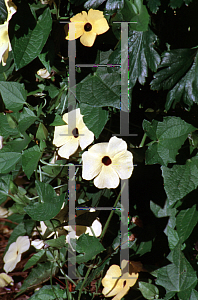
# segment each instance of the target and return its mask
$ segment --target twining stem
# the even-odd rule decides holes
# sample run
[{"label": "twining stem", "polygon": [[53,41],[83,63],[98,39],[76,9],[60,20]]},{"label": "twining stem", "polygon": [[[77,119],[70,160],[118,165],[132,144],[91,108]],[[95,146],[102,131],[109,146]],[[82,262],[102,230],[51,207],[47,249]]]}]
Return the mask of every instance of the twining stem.
[{"label": "twining stem", "polygon": [[88,276],[89,276],[89,274],[92,269],[93,268],[88,268],[87,272],[82,283],[81,287],[79,291],[78,300],[80,300],[80,299],[84,285],[86,281]]},{"label": "twining stem", "polygon": [[[105,234],[109,225],[109,224],[114,212],[114,209],[113,209],[112,210],[108,218],[106,223],[100,236],[100,240],[99,238],[100,242],[101,240]],[[125,183],[124,183],[122,188],[114,204],[113,208],[115,208],[116,208],[118,202],[120,198],[122,192],[125,186]]]}]

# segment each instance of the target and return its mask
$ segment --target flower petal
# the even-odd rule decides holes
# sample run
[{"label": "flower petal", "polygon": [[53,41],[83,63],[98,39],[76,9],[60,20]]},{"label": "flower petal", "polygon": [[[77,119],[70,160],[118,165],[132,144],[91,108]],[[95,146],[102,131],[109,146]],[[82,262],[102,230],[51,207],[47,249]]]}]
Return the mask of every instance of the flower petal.
[{"label": "flower petal", "polygon": [[91,24],[98,20],[102,20],[100,19],[104,18],[103,11],[95,10],[91,9],[88,11],[88,15],[87,18],[88,22],[92,23]]},{"label": "flower petal", "polygon": [[63,146],[59,148],[58,153],[58,155],[64,158],[69,159],[69,155],[70,156],[76,152],[78,148],[79,144],[79,138],[77,138],[71,137],[69,142],[64,145]]},{"label": "flower petal", "polygon": [[79,131],[79,143],[82,150],[84,149],[94,141],[94,133],[88,129],[86,125],[82,126],[84,127],[78,127]]},{"label": "flower petal", "polygon": [[110,166],[112,165],[107,166],[103,165],[100,173],[94,180],[94,185],[99,188],[114,188],[118,187],[119,183],[119,177],[115,170]]},{"label": "flower petal", "polygon": [[59,147],[69,142],[72,137],[71,136],[70,134],[69,136],[68,129],[68,125],[62,125],[60,126],[55,126],[54,136],[53,143],[55,146]]},{"label": "flower petal", "polygon": [[13,242],[9,247],[3,259],[4,262],[7,263],[11,261],[16,259],[17,257],[17,247],[16,242]]},{"label": "flower petal", "polygon": [[97,20],[92,24],[92,28],[93,32],[94,32],[98,35],[102,34],[109,30],[109,26],[107,20],[105,18],[101,18],[103,19]]},{"label": "flower petal", "polygon": [[19,236],[16,241],[18,252],[18,253],[22,253],[27,251],[29,249],[30,245],[30,241],[28,236]]},{"label": "flower petal", "polygon": [[83,45],[88,47],[92,47],[95,41],[96,37],[96,33],[92,30],[90,31],[84,31],[83,35],[80,37],[80,41]]},{"label": "flower petal", "polygon": [[88,21],[87,13],[86,11],[82,11],[82,12],[77,14],[71,18],[70,19],[71,22],[83,22],[81,23],[86,22]]},{"label": "flower petal", "polygon": [[[111,291],[114,287],[116,283],[120,277],[121,275],[121,271],[119,266],[117,265],[111,265],[107,272],[105,276],[102,280],[102,284],[104,287],[102,293],[106,296],[110,292],[111,294]],[[115,295],[114,293],[113,295]]]},{"label": "flower petal", "polygon": [[123,288],[123,284],[122,282],[122,287],[120,291],[119,290],[119,294],[118,292],[117,295],[111,300],[119,300],[123,298],[124,296],[125,295],[126,295],[129,290],[130,287],[127,285],[126,284]]},{"label": "flower petal", "polygon": [[86,232],[84,233],[88,234],[87,233],[91,236],[93,236],[92,229],[96,237],[99,237],[102,232],[102,225],[99,220],[95,219],[91,226],[92,227],[87,227]]},{"label": "flower petal", "polygon": [[114,137],[110,138],[108,145],[107,151],[109,155],[111,158],[111,159],[117,154],[120,152],[122,152],[127,150],[127,144],[123,139],[119,138],[116,137],[116,136],[112,136]]},{"label": "flower petal", "polygon": [[[83,115],[81,115],[80,110],[80,108],[73,110],[68,113],[65,113],[62,117],[63,121],[68,124],[68,120],[69,118],[70,122],[72,122],[70,125],[70,127],[76,127],[78,124],[82,119]],[[70,118],[69,116],[70,114]]]},{"label": "flower petal", "polygon": [[101,158],[94,155],[91,155],[93,154],[88,152],[90,151],[87,151],[82,154],[82,178],[87,180],[91,180],[92,179],[99,174],[102,168]]},{"label": "flower petal", "polygon": [[4,287],[12,283],[13,283],[13,281],[12,277],[8,275],[5,273],[1,273],[0,276],[0,287]]},{"label": "flower petal", "polygon": [[112,167],[118,174],[121,179],[129,179],[132,174],[133,168],[133,164],[132,160],[133,158],[132,153],[128,151],[125,151],[121,153],[116,154],[112,160]]}]

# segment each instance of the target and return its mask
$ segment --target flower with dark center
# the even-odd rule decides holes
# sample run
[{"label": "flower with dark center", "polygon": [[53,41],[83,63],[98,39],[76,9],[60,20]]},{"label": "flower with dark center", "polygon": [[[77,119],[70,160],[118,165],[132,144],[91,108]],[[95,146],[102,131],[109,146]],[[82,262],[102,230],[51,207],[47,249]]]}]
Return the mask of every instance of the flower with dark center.
[{"label": "flower with dark center", "polygon": [[88,180],[94,179],[94,185],[98,188],[115,188],[119,185],[120,179],[128,179],[132,175],[133,167],[133,157],[131,152],[127,151],[127,146],[126,142],[121,139],[114,136],[109,141],[109,143],[99,143],[94,145],[82,154],[82,178]]},{"label": "flower with dark center", "polygon": [[[78,109],[71,111],[70,112],[63,115],[63,120],[67,125],[56,126],[55,129],[53,143],[55,146],[60,147],[58,151],[58,155],[67,159],[78,150],[79,144],[82,150],[84,149],[93,142],[94,138],[94,134],[87,127],[83,121],[83,115],[80,114],[80,110],[78,107]],[[69,114],[72,117],[68,117]],[[69,125],[68,122],[72,122]]]},{"label": "flower with dark center", "polygon": [[83,45],[88,47],[92,47],[95,41],[97,35],[100,35],[106,32],[109,28],[108,22],[107,21],[104,16],[102,11],[90,9],[88,12],[83,11],[79,13],[70,19],[71,23],[75,23],[75,26],[69,24],[69,32],[66,24],[65,27],[65,31],[67,34],[66,39],[68,40],[72,40],[76,39],[80,37],[80,41]]}]

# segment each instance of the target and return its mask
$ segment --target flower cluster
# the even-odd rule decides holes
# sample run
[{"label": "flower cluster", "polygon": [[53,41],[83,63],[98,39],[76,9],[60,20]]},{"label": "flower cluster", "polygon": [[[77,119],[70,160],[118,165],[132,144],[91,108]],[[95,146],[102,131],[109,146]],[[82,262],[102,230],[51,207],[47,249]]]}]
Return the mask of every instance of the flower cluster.
[{"label": "flower cluster", "polygon": [[[90,180],[94,179],[94,185],[98,188],[117,188],[121,179],[128,179],[132,175],[133,169],[133,157],[131,152],[127,151],[127,143],[121,139],[114,136],[109,141],[109,143],[99,143],[92,146],[82,154],[82,178],[86,180]],[[53,144],[59,147],[58,153],[61,157],[68,158],[77,151],[79,144],[82,150],[92,143],[94,139],[94,135],[86,126],[83,121],[83,115],[80,114],[80,108],[77,109],[63,115],[63,119],[68,125],[68,119],[72,120],[70,126],[66,125],[56,126],[55,128]]]},{"label": "flower cluster", "polygon": [[7,19],[4,23],[0,25],[0,63],[2,60],[2,65],[5,67],[8,56],[8,52],[12,50],[10,41],[8,33],[8,28],[9,22],[12,17],[12,16],[16,11],[16,7],[12,1],[11,0],[9,1],[5,0],[5,4],[8,12]]}]

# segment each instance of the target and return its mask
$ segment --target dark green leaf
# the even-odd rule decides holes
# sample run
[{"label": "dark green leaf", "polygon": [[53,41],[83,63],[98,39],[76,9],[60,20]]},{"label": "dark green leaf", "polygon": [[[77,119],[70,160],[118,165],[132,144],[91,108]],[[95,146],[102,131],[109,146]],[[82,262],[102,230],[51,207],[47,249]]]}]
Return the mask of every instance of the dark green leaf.
[{"label": "dark green leaf", "polygon": [[0,113],[0,135],[4,137],[6,139],[9,135],[14,136],[18,134],[19,132],[17,128],[14,128],[10,127],[9,122],[8,124],[7,116],[2,113]]},{"label": "dark green leaf", "polygon": [[63,248],[61,247],[65,246],[66,242],[66,238],[65,235],[63,235],[61,236],[56,239],[47,240],[46,243],[50,246],[54,248]]},{"label": "dark green leaf", "polygon": [[40,198],[41,202],[36,202],[31,205],[26,206],[24,209],[30,216],[33,220],[42,221],[50,220],[52,218],[56,216],[59,212],[61,208],[65,198],[65,195],[63,194],[59,196],[57,196],[53,188],[53,187],[46,183],[38,182],[37,180],[36,185],[38,194]]},{"label": "dark green leaf", "polygon": [[24,102],[25,104],[27,94],[23,84],[21,84],[17,82],[13,82],[1,81],[0,84],[0,91],[5,105],[8,110],[13,110],[11,111],[16,112],[22,109]]},{"label": "dark green leaf", "polygon": [[84,5],[85,8],[88,9],[92,8],[95,9],[96,8],[104,2],[106,1],[104,0],[88,0]]},{"label": "dark green leaf", "polygon": [[175,49],[177,50],[172,50],[163,54],[161,63],[159,68],[164,68],[158,72],[154,75],[154,79],[151,83],[151,88],[154,90],[165,89],[173,89],[168,92],[165,108],[167,111],[173,103],[173,106],[182,99],[188,106],[192,106],[193,102],[198,102],[197,94],[193,90],[193,83],[196,79],[195,64],[194,60],[198,50],[192,49]]},{"label": "dark green leaf", "polygon": [[[109,11],[113,11],[118,9],[118,10],[123,8],[124,2],[124,0],[108,0],[106,4],[106,10]],[[106,1],[104,0],[88,0],[84,5],[85,8],[88,9],[92,8],[96,8],[104,2]]]},{"label": "dark green leaf", "polygon": [[43,64],[46,69],[47,69],[50,74],[53,63],[55,54],[54,46],[54,42],[50,39],[49,38],[45,45],[42,51],[38,56],[40,60]]},{"label": "dark green leaf", "polygon": [[21,157],[21,153],[13,152],[8,152],[2,153],[0,150],[0,173],[7,173],[14,169],[15,165],[20,161]]},{"label": "dark green leaf", "polygon": [[52,20],[51,15],[49,7],[40,15],[37,22],[34,18],[28,4],[24,2],[23,5],[20,5],[16,15],[13,16],[11,25],[12,29],[11,30],[13,37],[11,40],[15,63],[17,69],[20,69],[28,64],[40,54],[46,42],[52,27]]},{"label": "dark green leaf", "polygon": [[156,14],[158,10],[160,5],[161,5],[161,0],[147,0],[147,5],[151,12],[155,14]]},{"label": "dark green leaf", "polygon": [[29,109],[25,107],[24,106],[22,113],[21,111],[20,116],[18,122],[18,127],[21,133],[22,132],[23,132],[32,125],[37,118],[37,116]]},{"label": "dark green leaf", "polygon": [[108,120],[108,111],[106,110],[104,110],[100,107],[94,107],[84,104],[82,104],[80,105],[81,113],[83,116],[83,120],[88,128],[90,130],[93,132],[96,138],[97,139],[102,131]]},{"label": "dark green leaf", "polygon": [[36,170],[37,166],[38,163],[40,159],[42,154],[40,151],[39,147],[36,145],[24,151],[22,155],[22,166],[25,173],[29,180],[34,171]]},{"label": "dark green leaf", "polygon": [[0,204],[6,200],[8,196],[9,189],[11,177],[11,175],[7,174],[3,175],[0,175]]},{"label": "dark green leaf", "polygon": [[[98,107],[111,106],[120,109],[120,69],[111,73],[108,73],[107,68],[103,67],[104,68],[98,68],[96,72],[92,76],[92,74],[89,75],[78,84],[76,86],[76,92],[77,100],[81,103],[87,104],[93,107]],[[128,108],[127,109],[128,112]]]},{"label": "dark green leaf", "polygon": [[76,262],[80,264],[81,263],[86,262],[90,260],[99,253],[105,250],[104,248],[97,238],[93,236],[89,236],[88,234],[82,234],[76,242],[76,251],[81,254],[76,257]]},{"label": "dark green leaf", "polygon": [[54,275],[55,275],[56,270],[56,266],[52,263],[51,262],[47,262],[45,263],[39,264],[33,269],[32,270],[28,277],[25,279],[21,288],[21,290],[17,295],[17,296],[21,293],[33,286],[35,286],[49,278]]},{"label": "dark green leaf", "polygon": [[139,289],[141,292],[144,298],[148,299],[149,300],[154,299],[158,299],[159,295],[159,291],[157,287],[155,285],[145,282],[143,282],[139,281]]},{"label": "dark green leaf", "polygon": [[181,246],[178,244],[171,253],[171,259],[172,263],[166,266],[159,269],[158,272],[158,277],[156,283],[157,284],[163,286],[166,290],[170,291],[174,291],[178,292],[183,291],[187,289],[197,282],[197,278],[196,273],[190,264],[187,260],[184,255],[180,249]]},{"label": "dark green leaf", "polygon": [[[176,155],[178,154],[178,150],[180,149],[187,137],[189,133],[196,129],[192,125],[187,123],[178,117],[165,117],[162,123],[154,120],[150,123],[144,119],[143,123],[143,127],[148,136],[152,138],[156,135],[155,141],[150,144],[146,152],[146,164],[153,164],[158,163],[162,165],[166,165],[170,163],[176,162]],[[154,129],[156,131],[154,134]]]},{"label": "dark green leaf", "polygon": [[168,240],[170,250],[173,250],[175,248],[179,241],[179,237],[177,231],[172,228],[168,226],[167,228]]},{"label": "dark green leaf", "polygon": [[36,138],[40,140],[46,140],[48,135],[48,131],[44,124],[42,123],[40,123],[38,129],[37,128]]},{"label": "dark green leaf", "polygon": [[[129,73],[130,87],[133,87],[136,83],[137,79],[140,84],[144,84],[148,75],[148,68],[155,72],[160,62],[160,56],[154,48],[155,42],[157,41],[157,37],[149,28],[148,31],[142,32],[133,31],[129,30]],[[120,62],[121,53],[119,49],[116,49],[110,56],[109,64],[119,64]],[[128,61],[127,64],[128,66]]]},{"label": "dark green leaf", "polygon": [[7,16],[8,14],[7,9],[5,4],[5,0],[0,0],[0,24],[7,20]]},{"label": "dark green leaf", "polygon": [[63,120],[61,116],[57,114],[55,114],[55,119],[54,120],[50,125],[50,126],[54,126],[65,125],[66,124]]},{"label": "dark green leaf", "polygon": [[44,256],[45,252],[44,248],[43,250],[41,250],[33,255],[28,261],[24,267],[23,272],[34,265],[37,264],[38,261]]},{"label": "dark green leaf", "polygon": [[173,9],[179,8],[183,5],[182,4],[186,3],[184,4],[189,5],[192,0],[170,0],[169,6]]},{"label": "dark green leaf", "polygon": [[10,245],[11,244],[16,241],[16,239],[20,236],[24,236],[26,234],[25,225],[24,227],[24,222],[22,222],[18,224],[14,229],[10,237],[6,246],[5,251],[5,253],[4,251],[5,254],[8,249]]},{"label": "dark green leaf", "polygon": [[54,286],[50,285],[46,285],[44,286],[34,293],[35,294],[28,299],[33,300],[60,300],[67,299],[66,296],[66,290],[62,289],[60,289],[58,285]]},{"label": "dark green leaf", "polygon": [[196,209],[196,205],[192,206],[192,207],[185,210],[181,210],[177,216],[176,221],[176,226],[180,241],[182,243],[189,237],[192,232],[198,221],[198,212]]},{"label": "dark green leaf", "polygon": [[193,289],[191,293],[190,299],[188,300],[197,300],[198,298],[198,294],[197,290],[195,290]]},{"label": "dark green leaf", "polygon": [[198,184],[198,157],[193,157],[192,159],[188,160],[187,161],[185,165],[175,165],[171,168],[165,167],[161,167],[162,171],[162,175],[164,179],[164,186],[165,190],[170,202],[170,205],[181,199],[185,196],[192,191],[197,188]]}]

